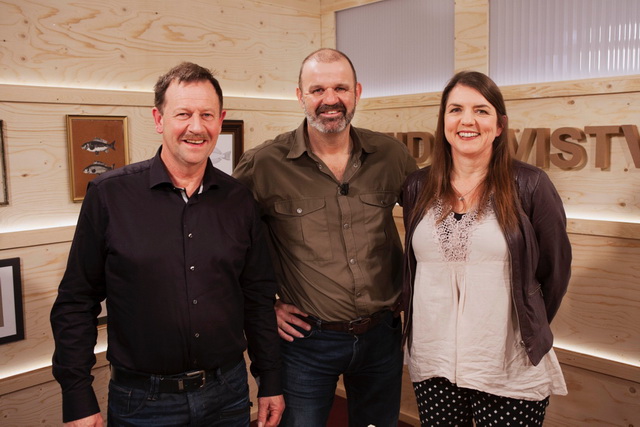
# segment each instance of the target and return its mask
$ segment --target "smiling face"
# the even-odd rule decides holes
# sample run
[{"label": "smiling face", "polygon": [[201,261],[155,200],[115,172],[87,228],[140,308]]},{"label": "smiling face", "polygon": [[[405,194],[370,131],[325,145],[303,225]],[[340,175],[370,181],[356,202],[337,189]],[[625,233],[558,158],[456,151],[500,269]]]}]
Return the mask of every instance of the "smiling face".
[{"label": "smiling face", "polygon": [[157,132],[163,135],[163,148],[161,155],[163,161],[170,172],[179,171],[183,174],[205,169],[208,157],[214,149],[221,130],[223,120],[226,112],[221,110],[218,96],[210,81],[182,82],[173,81],[166,90],[165,97],[165,102],[161,113],[157,108],[153,109],[153,114]]},{"label": "smiling face", "polygon": [[300,81],[301,85],[296,91],[300,104],[304,110],[309,125],[321,133],[339,133],[345,130],[350,123],[355,113],[355,109],[361,93],[361,85],[355,82],[354,74],[347,60],[342,58],[336,61],[328,62],[322,62],[312,59],[306,62],[302,71]]},{"label": "smiling face", "polygon": [[491,156],[494,139],[501,134],[503,129],[499,123],[497,111],[478,90],[458,84],[449,93],[444,112],[444,134],[451,147],[453,157],[461,156],[476,159],[484,159],[488,162]]}]

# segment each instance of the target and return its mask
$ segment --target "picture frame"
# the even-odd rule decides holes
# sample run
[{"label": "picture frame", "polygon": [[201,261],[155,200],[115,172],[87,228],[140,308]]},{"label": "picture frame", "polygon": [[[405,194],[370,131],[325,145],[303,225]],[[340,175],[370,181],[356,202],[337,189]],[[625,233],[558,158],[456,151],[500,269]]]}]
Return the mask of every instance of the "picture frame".
[{"label": "picture frame", "polygon": [[22,290],[20,268],[20,258],[0,259],[0,344],[3,344],[24,339],[24,328],[23,307]]},{"label": "picture frame", "polygon": [[3,133],[4,124],[2,120],[0,120],[0,206],[4,206],[9,204],[8,192],[7,169],[6,153],[5,149]]},{"label": "picture frame", "polygon": [[86,194],[87,185],[90,181],[104,172],[121,167],[129,163],[128,144],[128,120],[126,116],[67,115],[67,130],[71,197],[74,202],[81,202]]},{"label": "picture frame", "polygon": [[226,173],[231,175],[243,152],[244,143],[243,138],[244,133],[243,128],[244,124],[243,120],[224,120],[220,134],[215,148],[210,157],[213,166]]}]

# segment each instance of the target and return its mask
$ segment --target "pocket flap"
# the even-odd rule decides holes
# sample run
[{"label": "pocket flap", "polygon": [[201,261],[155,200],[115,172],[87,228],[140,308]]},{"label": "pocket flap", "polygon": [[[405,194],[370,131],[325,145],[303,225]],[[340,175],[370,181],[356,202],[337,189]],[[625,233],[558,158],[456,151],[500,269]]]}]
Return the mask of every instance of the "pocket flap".
[{"label": "pocket flap", "polygon": [[397,197],[395,193],[389,192],[379,192],[375,193],[362,194],[359,196],[362,203],[369,205],[374,206],[385,208],[394,205],[397,201]]},{"label": "pocket flap", "polygon": [[275,211],[279,214],[290,216],[296,216],[300,217],[324,208],[326,204],[324,198],[315,198],[311,199],[285,200],[276,202],[274,206]]}]

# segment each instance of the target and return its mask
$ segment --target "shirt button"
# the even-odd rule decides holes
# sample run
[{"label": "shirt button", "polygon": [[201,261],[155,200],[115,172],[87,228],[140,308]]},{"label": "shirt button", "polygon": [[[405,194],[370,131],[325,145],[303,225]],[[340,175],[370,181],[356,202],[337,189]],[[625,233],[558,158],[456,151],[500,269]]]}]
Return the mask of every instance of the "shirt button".
[{"label": "shirt button", "polygon": [[359,163],[354,163],[353,166],[354,168],[358,168],[359,167]]},{"label": "shirt button", "polygon": [[303,209],[301,208],[297,208],[296,211],[299,215],[300,214],[303,212]]},{"label": "shirt button", "polygon": [[318,163],[318,167],[319,169],[323,169],[323,165]]},{"label": "shirt button", "polygon": [[194,336],[195,338],[199,338],[200,334],[199,333],[195,333]]},{"label": "shirt button", "polygon": [[353,258],[352,257],[349,261],[349,263],[353,265],[356,264],[356,260]]},{"label": "shirt button", "polygon": [[195,270],[195,266],[190,266],[190,270],[193,271]]},{"label": "shirt button", "polygon": [[189,237],[190,239],[193,237],[193,233],[189,233],[188,235],[188,239]]},{"label": "shirt button", "polygon": [[350,227],[351,226],[347,223],[345,223],[344,225],[343,223],[343,228],[345,229],[349,229]]},{"label": "shirt button", "polygon": [[195,299],[191,302],[195,305],[198,303],[197,299]]}]

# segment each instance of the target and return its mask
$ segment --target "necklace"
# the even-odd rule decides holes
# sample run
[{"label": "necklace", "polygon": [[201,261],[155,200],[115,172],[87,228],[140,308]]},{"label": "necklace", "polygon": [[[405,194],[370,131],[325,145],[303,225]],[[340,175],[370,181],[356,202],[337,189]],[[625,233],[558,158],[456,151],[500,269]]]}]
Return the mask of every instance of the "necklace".
[{"label": "necklace", "polygon": [[481,179],[476,185],[467,192],[464,194],[460,195],[460,193],[453,184],[452,182],[451,185],[456,193],[457,193],[457,199],[460,201],[464,201],[466,196],[467,196],[477,188],[483,180]]}]

